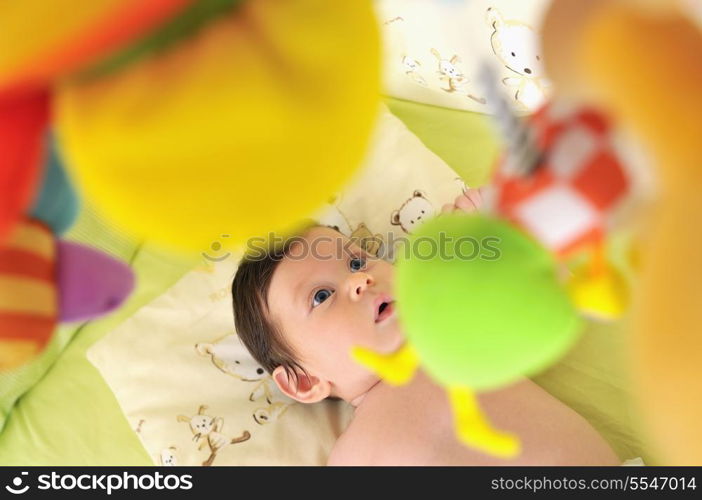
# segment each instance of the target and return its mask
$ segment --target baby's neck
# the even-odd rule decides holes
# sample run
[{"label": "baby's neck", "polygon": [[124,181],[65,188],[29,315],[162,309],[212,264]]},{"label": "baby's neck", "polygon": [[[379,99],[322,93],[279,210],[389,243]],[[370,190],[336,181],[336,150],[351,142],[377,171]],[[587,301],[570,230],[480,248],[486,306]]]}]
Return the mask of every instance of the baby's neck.
[{"label": "baby's neck", "polygon": [[354,408],[358,408],[361,404],[367,395],[380,385],[381,381],[380,379],[374,383],[369,389],[352,399],[352,400],[348,401]]}]

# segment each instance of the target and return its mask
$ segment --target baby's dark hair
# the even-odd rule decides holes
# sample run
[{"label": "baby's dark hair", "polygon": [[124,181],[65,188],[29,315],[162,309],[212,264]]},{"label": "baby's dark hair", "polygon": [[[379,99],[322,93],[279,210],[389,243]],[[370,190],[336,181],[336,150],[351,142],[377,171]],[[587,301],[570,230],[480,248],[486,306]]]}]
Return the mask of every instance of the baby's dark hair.
[{"label": "baby's dark hair", "polygon": [[[285,339],[277,326],[271,319],[267,297],[273,275],[277,267],[290,250],[291,245],[300,237],[293,237],[288,239],[282,245],[257,254],[244,257],[240,263],[232,284],[232,295],[235,329],[242,342],[254,359],[270,374],[280,365],[284,368],[288,376],[296,380],[299,374],[308,375],[299,362],[293,349]],[[307,223],[302,231],[309,230],[316,225]]]}]

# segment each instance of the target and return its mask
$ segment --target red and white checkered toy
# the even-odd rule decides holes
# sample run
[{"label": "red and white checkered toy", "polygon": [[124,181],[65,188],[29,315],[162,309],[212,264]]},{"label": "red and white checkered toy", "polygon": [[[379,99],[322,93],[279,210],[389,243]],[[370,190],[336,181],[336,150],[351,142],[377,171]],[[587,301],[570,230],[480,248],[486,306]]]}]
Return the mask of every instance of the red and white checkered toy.
[{"label": "red and white checkered toy", "polygon": [[494,207],[499,214],[521,227],[558,255],[565,256],[588,247],[602,245],[609,217],[626,198],[631,184],[627,171],[617,157],[613,147],[610,127],[602,114],[586,109],[565,110],[556,105],[546,105],[529,119],[532,147],[537,147],[536,163],[525,173],[506,168],[506,161],[497,169],[493,183],[494,191]]}]

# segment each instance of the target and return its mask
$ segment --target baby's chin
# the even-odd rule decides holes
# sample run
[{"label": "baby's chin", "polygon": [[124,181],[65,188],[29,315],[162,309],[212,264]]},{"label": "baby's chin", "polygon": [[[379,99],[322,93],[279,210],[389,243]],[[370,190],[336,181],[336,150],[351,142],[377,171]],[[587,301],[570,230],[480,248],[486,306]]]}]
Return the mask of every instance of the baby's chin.
[{"label": "baby's chin", "polygon": [[399,350],[405,342],[405,340],[398,323],[394,317],[391,324],[383,325],[385,327],[379,330],[377,338],[376,351],[382,354],[390,354]]}]

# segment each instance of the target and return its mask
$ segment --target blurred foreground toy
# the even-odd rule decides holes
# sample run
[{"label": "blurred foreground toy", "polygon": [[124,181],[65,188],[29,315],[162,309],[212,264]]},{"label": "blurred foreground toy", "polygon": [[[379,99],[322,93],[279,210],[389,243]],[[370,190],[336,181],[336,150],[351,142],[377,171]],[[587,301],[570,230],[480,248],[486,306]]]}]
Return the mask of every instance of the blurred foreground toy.
[{"label": "blurred foreground toy", "polygon": [[34,219],[28,219],[16,226],[8,245],[0,250],[0,371],[10,370],[26,362],[41,352],[59,322],[70,322],[90,319],[107,313],[118,307],[133,289],[133,276],[128,266],[86,246],[55,239],[46,225]]},{"label": "blurred foreground toy", "polygon": [[[11,145],[11,156],[0,155],[0,200],[21,180],[21,189],[0,206],[0,241],[9,234],[11,223],[26,211],[37,176],[34,158],[41,153],[37,140],[53,125],[64,156],[63,161],[90,202],[127,232],[178,250],[203,250],[220,234],[230,234],[233,246],[270,231],[290,230],[293,223],[313,212],[333,192],[342,187],[361,162],[379,100],[378,34],[370,0],[331,3],[326,0],[128,0],[76,0],[68,10],[61,0],[28,0],[0,3],[0,146]],[[37,117],[25,124],[17,116]]]},{"label": "blurred foreground toy", "polygon": [[[454,410],[458,434],[462,442],[501,457],[514,457],[519,451],[518,438],[492,430],[477,405],[473,392],[495,389],[542,370],[554,362],[572,345],[580,324],[575,308],[588,315],[612,320],[622,314],[629,300],[624,280],[605,257],[605,237],[613,229],[615,216],[631,193],[630,172],[620,160],[613,144],[612,129],[605,117],[593,109],[549,103],[527,120],[518,117],[500,91],[492,69],[486,65],[483,72],[483,87],[507,146],[486,195],[493,218],[458,216],[454,219],[439,217],[417,233],[415,243],[427,239],[440,246],[447,235],[454,241],[494,242],[498,253],[492,260],[483,254],[461,259],[456,248],[442,248],[432,260],[413,258],[397,263],[397,307],[408,341],[402,350],[385,356],[359,347],[352,354],[362,364],[381,375],[389,383],[406,383],[418,363],[448,391]],[[555,269],[573,256],[588,253],[588,261],[563,285]]]},{"label": "blurred foreground toy", "polygon": [[48,96],[41,95],[4,102],[0,97],[0,248],[6,242],[16,224],[20,222],[29,208],[41,181],[41,169],[43,165],[45,128],[48,122],[49,110]]},{"label": "blurred foreground toy", "polygon": [[438,383],[447,389],[453,410],[458,438],[468,445],[503,458],[512,458],[520,453],[520,444],[517,436],[493,430],[479,408],[475,393],[506,386],[524,376],[535,374],[557,360],[572,344],[579,330],[580,320],[558,281],[554,260],[548,251],[521,231],[498,219],[477,215],[452,214],[439,217],[424,224],[411,238],[411,247],[429,239],[437,244],[436,258],[427,259],[415,254],[398,262],[396,278],[397,309],[408,342],[396,353],[381,355],[358,346],[352,354],[359,362],[376,372],[389,383],[402,384],[408,382],[419,365]]},{"label": "blurred foreground toy", "polygon": [[55,154],[51,154],[42,181],[42,186],[29,213],[13,226],[10,236],[0,248],[0,372],[16,368],[40,353],[49,340],[58,323],[91,319],[107,313],[120,306],[133,288],[134,278],[128,266],[98,251],[79,244],[56,239],[72,225],[78,210],[77,198]]},{"label": "blurred foreground toy", "polygon": [[544,26],[545,63],[562,96],[600,106],[636,135],[651,153],[659,182],[656,210],[647,222],[640,279],[630,326],[634,379],[638,393],[638,405],[653,436],[662,462],[667,465],[702,465],[702,318],[702,234],[693,224],[702,217],[702,144],[699,125],[702,114],[702,33],[677,1],[668,0],[627,1],[619,0],[556,0],[547,15]]},{"label": "blurred foreground toy", "polygon": [[219,234],[228,233],[233,246],[270,231],[283,231],[313,211],[349,178],[362,159],[379,100],[378,34],[370,0],[339,2],[314,0],[75,0],[68,9],[63,0],[26,0],[0,3],[0,294],[0,369],[15,366],[41,350],[57,321],[87,319],[114,309],[128,296],[134,279],[127,266],[95,251],[55,239],[72,223],[78,205],[64,175],[45,166],[50,153],[45,139],[52,130],[58,143],[52,163],[65,165],[80,190],[103,217],[117,223],[124,232],[181,251],[206,249]]},{"label": "blurred foreground toy", "polygon": [[[506,386],[521,377],[533,375],[557,361],[573,343],[581,324],[574,305],[582,312],[602,318],[615,318],[624,310],[627,292],[622,279],[604,257],[604,244],[612,217],[629,193],[629,175],[620,162],[611,143],[611,128],[601,114],[589,109],[547,105],[526,122],[516,115],[498,90],[492,70],[486,65],[483,76],[485,91],[507,143],[507,150],[497,169],[488,196],[493,218],[458,215],[431,221],[414,236],[415,244],[427,239],[440,246],[442,241],[479,243],[480,247],[492,241],[497,253],[491,258],[481,253],[462,259],[457,246],[440,248],[434,259],[411,258],[398,262],[396,283],[397,307],[408,342],[399,352],[383,355],[358,347],[351,355],[390,383],[405,383],[419,364],[449,392],[459,437],[466,444],[507,459],[519,453],[518,437],[492,430],[479,409],[474,393]],[[556,263],[581,252],[590,252],[589,263],[564,285],[559,280]]]},{"label": "blurred foreground toy", "polygon": [[571,106],[557,102],[549,102],[525,121],[516,115],[496,87],[492,70],[484,67],[483,85],[507,146],[493,177],[490,199],[493,212],[517,225],[532,235],[564,263],[577,254],[588,253],[587,263],[579,267],[568,281],[568,290],[578,309],[586,315],[604,319],[615,319],[623,313],[628,303],[628,291],[624,279],[606,257],[605,247],[609,231],[613,230],[615,216],[630,195],[631,180],[629,172],[620,159],[613,144],[612,128],[604,116],[592,108]]}]

